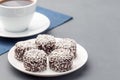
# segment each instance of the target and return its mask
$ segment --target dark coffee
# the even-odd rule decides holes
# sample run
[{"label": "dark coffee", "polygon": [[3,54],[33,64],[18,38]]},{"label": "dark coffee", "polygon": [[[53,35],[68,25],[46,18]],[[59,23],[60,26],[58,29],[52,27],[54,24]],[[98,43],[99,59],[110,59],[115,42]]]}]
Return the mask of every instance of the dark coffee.
[{"label": "dark coffee", "polygon": [[0,5],[13,7],[24,6],[31,4],[33,1],[31,0],[1,0],[0,3]]}]

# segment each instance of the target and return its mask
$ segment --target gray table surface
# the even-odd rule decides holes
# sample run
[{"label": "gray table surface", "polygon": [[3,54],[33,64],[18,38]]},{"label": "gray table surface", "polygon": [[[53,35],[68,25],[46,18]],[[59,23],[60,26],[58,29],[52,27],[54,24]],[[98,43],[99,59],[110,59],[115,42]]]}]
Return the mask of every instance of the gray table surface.
[{"label": "gray table surface", "polygon": [[0,79],[3,80],[50,80],[120,80],[120,33],[120,0],[38,0],[38,5],[56,11],[61,12],[65,14],[73,16],[74,18],[73,20],[55,29],[48,32],[48,34],[51,34],[58,37],[69,37],[74,39],[80,44],[88,51],[89,57],[88,61],[85,66],[78,70],[70,74],[64,76],[49,78],[36,77],[24,74],[24,73],[18,71],[11,66],[10,65],[8,62],[7,57],[7,53],[1,56],[0,57]]}]

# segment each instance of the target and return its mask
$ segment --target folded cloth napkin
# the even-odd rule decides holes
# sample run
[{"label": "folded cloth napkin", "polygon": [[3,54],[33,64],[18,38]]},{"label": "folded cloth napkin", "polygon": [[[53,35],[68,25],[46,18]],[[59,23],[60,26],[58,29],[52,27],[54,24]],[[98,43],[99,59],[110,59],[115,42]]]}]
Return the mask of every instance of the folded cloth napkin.
[{"label": "folded cloth napkin", "polygon": [[[51,24],[47,30],[45,32],[55,28],[58,27],[58,26],[63,24],[68,21],[72,19],[72,17],[67,15],[66,15],[53,11],[40,7],[37,7],[36,11],[45,15],[50,19]],[[7,52],[12,46],[14,46],[15,43],[22,40],[30,39],[36,37],[36,35],[34,36],[23,38],[13,38],[15,39],[8,38],[4,38],[0,37],[0,55]]]}]

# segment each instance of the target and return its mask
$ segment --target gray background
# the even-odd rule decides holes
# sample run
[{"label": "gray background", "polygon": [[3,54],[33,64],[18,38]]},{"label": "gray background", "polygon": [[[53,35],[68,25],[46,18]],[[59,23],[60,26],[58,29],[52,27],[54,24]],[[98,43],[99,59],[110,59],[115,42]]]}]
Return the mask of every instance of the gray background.
[{"label": "gray background", "polygon": [[67,75],[58,77],[50,78],[35,77],[27,75],[18,71],[11,66],[10,65],[7,60],[7,54],[0,56],[0,79],[3,80],[33,80],[37,79],[46,80],[91,80],[119,80],[120,78],[120,36],[119,38],[120,32],[120,0],[38,0],[38,5],[56,11],[61,12],[68,15],[72,16],[75,18],[73,20],[55,29],[48,32],[48,34],[51,34],[57,37],[69,37],[74,39],[80,44],[88,51],[89,57],[87,64],[83,67],[77,71]]}]

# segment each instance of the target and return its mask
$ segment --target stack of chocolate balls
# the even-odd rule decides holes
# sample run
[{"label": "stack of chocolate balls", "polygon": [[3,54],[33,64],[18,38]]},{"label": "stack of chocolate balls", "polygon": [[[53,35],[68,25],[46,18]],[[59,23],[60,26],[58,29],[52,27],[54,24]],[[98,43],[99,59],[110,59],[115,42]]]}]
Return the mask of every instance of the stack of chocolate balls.
[{"label": "stack of chocolate balls", "polygon": [[[54,36],[43,34],[39,35],[38,34],[37,38],[24,41],[17,42],[15,45],[15,51],[14,49],[15,54],[15,58],[20,61],[23,62],[24,66],[27,71],[36,72],[41,72],[47,70],[47,66],[48,67],[52,70],[56,72],[64,72],[68,71],[72,69],[73,61],[77,56],[76,53],[76,42],[74,40],[67,38],[60,39],[58,42],[57,40]],[[49,66],[46,65],[49,64]]]}]

